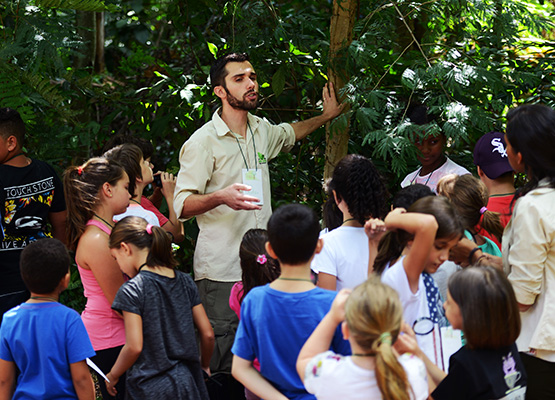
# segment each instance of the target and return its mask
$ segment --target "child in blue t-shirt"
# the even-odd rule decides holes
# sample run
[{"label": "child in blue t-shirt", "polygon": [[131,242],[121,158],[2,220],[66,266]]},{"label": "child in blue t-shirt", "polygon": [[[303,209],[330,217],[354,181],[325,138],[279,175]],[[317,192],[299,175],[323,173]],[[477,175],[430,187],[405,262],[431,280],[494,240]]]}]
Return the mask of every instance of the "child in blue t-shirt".
[{"label": "child in blue t-shirt", "polygon": [[[296,359],[303,345],[330,308],[337,293],[315,287],[310,278],[310,266],[312,258],[322,249],[323,242],[319,237],[320,226],[316,214],[306,206],[293,204],[281,207],[275,211],[268,223],[268,233],[269,241],[266,245],[267,253],[280,261],[281,275],[272,283],[252,289],[243,300],[241,307],[241,319],[232,350],[233,355],[232,372],[233,376],[252,392],[262,398],[303,399],[316,399],[307,392],[296,370]],[[350,354],[350,346],[343,338],[338,328],[335,333],[331,347],[334,352],[346,355]],[[256,357],[260,363],[260,373],[255,369],[252,363]]]},{"label": "child in blue t-shirt", "polygon": [[21,274],[24,282],[31,294],[30,299],[5,313],[0,332],[0,398],[27,399],[83,399],[92,400],[96,397],[93,382],[85,359],[95,355],[87,333],[79,315],[76,311],[58,303],[59,294],[67,288],[70,278],[69,268],[70,258],[64,245],[58,239],[41,239],[26,246],[21,255]]}]

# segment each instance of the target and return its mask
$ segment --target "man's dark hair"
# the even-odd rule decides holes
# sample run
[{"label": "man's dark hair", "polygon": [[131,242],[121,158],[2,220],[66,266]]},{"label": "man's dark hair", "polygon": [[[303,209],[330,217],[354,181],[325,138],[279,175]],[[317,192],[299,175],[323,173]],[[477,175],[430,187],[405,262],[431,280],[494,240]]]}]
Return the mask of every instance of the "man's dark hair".
[{"label": "man's dark hair", "polygon": [[392,203],[393,208],[397,208],[401,207],[407,209],[416,201],[423,197],[430,196],[435,196],[435,194],[428,186],[421,184],[413,184],[401,189],[397,192],[393,198]]},{"label": "man's dark hair", "polygon": [[48,294],[53,292],[58,286],[60,282],[69,271],[70,263],[70,258],[67,250],[63,243],[56,239],[50,238],[44,238],[31,243],[26,246],[22,252],[20,260],[20,270],[23,281],[30,292],[38,294]]},{"label": "man's dark hair", "polygon": [[306,206],[298,204],[289,204],[278,208],[272,215],[268,223],[268,233],[269,241],[280,262],[291,265],[298,265],[309,261],[313,255],[318,241],[320,228],[317,216],[313,210]]},{"label": "man's dark hair", "polygon": [[210,77],[211,85],[213,89],[218,86],[226,87],[225,82],[225,78],[228,73],[225,67],[228,63],[233,62],[242,62],[249,61],[249,56],[245,53],[229,53],[222,56],[215,61],[211,68],[210,73]]},{"label": "man's dark hair", "polygon": [[0,108],[0,136],[5,139],[11,136],[15,136],[17,140],[18,145],[21,149],[24,145],[25,133],[25,125],[20,115],[16,110],[9,108]]},{"label": "man's dark hair", "polygon": [[133,197],[137,183],[137,178],[142,179],[141,158],[144,158],[141,149],[136,145],[129,143],[125,143],[111,149],[104,153],[103,157],[120,165],[126,172],[129,178],[129,182],[128,191]]}]

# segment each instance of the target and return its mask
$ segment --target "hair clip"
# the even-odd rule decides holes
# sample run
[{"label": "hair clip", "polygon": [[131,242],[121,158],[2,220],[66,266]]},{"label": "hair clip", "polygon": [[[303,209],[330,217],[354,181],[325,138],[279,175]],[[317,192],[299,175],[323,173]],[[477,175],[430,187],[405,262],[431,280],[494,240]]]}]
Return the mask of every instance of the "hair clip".
[{"label": "hair clip", "polygon": [[81,166],[80,165],[77,169],[78,175],[81,176],[83,172],[83,167]]},{"label": "hair clip", "polygon": [[262,265],[266,264],[267,260],[267,259],[265,254],[261,254],[257,256],[256,262]]},{"label": "hair clip", "polygon": [[480,210],[480,214],[483,214],[488,210],[487,207],[482,207]]},{"label": "hair clip", "polygon": [[150,235],[152,235],[152,231],[153,225],[149,224],[147,224],[146,228],[146,232]]}]

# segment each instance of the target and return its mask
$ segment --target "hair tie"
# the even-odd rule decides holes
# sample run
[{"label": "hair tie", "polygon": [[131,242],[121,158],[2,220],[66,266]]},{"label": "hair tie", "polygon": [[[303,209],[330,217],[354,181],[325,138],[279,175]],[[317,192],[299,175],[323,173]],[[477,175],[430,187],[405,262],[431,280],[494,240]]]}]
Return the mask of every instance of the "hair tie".
[{"label": "hair tie", "polygon": [[488,210],[487,207],[486,208],[485,206],[480,209],[480,214],[483,214]]},{"label": "hair tie", "polygon": [[77,169],[78,175],[81,176],[83,172],[83,167],[81,166],[80,165]]},{"label": "hair tie", "polygon": [[150,235],[152,235],[152,231],[153,225],[149,224],[147,224],[146,228],[146,232]]},{"label": "hair tie", "polygon": [[385,332],[381,334],[378,339],[378,344],[385,343],[389,344],[390,346],[392,343],[391,339],[391,335],[389,332]]},{"label": "hair tie", "polygon": [[267,260],[267,259],[265,254],[261,254],[257,256],[256,262],[262,265],[266,264]]}]

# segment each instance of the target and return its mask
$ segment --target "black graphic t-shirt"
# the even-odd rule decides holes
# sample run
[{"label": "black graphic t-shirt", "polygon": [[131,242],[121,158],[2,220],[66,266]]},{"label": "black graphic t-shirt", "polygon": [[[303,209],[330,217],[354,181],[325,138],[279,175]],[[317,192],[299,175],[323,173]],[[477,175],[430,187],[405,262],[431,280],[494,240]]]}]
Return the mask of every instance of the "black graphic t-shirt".
[{"label": "black graphic t-shirt", "polygon": [[0,263],[0,296],[6,294],[17,292],[25,289],[19,270],[19,261],[21,252],[27,244],[40,238],[52,237],[47,228],[48,216],[49,212],[60,212],[66,209],[62,185],[54,169],[45,162],[33,159],[27,167],[16,167],[5,165],[0,165]]}]

